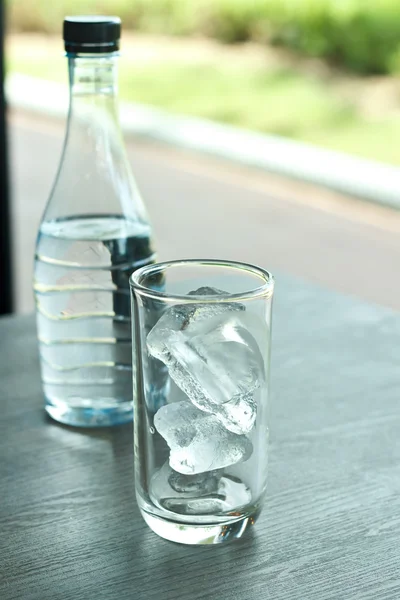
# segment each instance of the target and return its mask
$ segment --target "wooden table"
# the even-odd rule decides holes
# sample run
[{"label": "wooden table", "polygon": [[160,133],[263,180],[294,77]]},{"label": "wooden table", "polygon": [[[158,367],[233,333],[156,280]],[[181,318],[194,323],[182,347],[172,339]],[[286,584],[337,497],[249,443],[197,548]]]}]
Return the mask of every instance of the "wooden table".
[{"label": "wooden table", "polygon": [[272,433],[269,494],[265,509],[255,528],[242,540],[225,546],[197,547],[181,546],[159,539],[143,523],[134,500],[131,426],[90,432],[62,427],[44,418],[33,317],[10,317],[0,321],[1,358],[0,483],[0,600],[143,600],[354,600],[400,600],[400,315],[278,276],[274,318]]}]

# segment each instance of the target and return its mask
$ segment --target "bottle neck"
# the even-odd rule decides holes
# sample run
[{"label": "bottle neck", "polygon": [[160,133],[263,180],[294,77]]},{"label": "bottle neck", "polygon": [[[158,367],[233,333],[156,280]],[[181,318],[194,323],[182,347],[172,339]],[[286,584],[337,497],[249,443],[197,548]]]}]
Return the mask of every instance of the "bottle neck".
[{"label": "bottle neck", "polygon": [[[117,52],[99,55],[77,55],[69,56],[70,93],[70,103],[66,133],[60,165],[46,213],[46,219],[51,219],[80,214],[122,214],[134,220],[145,213],[131,173],[119,124],[117,105]],[[55,201],[61,197],[63,202]]]},{"label": "bottle neck", "polygon": [[117,68],[118,52],[113,53],[92,55],[84,54],[78,54],[68,55],[70,92],[70,119],[75,117],[82,118],[86,121],[91,118],[96,119],[97,108],[103,113],[105,111],[116,118],[117,110]]}]

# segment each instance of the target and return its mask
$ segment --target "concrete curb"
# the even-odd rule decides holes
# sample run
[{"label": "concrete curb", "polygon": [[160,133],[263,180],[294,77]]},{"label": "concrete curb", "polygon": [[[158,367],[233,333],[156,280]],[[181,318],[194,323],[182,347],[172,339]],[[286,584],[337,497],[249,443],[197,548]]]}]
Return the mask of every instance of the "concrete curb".
[{"label": "concrete curb", "polygon": [[[121,125],[125,134],[132,134],[168,143],[175,146],[205,153],[294,178],[324,186],[380,204],[400,209],[400,168],[371,161],[319,148],[311,145],[274,136],[258,134],[232,127],[218,124],[202,119],[174,116],[165,111],[138,104],[121,103],[120,108]],[[52,116],[65,118],[68,106],[67,86],[19,74],[8,75],[6,83],[6,93],[8,101],[11,106]]]}]

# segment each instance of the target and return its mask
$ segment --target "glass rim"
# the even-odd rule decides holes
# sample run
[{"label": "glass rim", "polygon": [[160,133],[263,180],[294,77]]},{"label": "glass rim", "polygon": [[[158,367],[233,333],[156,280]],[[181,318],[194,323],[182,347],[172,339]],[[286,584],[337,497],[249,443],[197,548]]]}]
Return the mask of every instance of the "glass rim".
[{"label": "glass rim", "polygon": [[[208,259],[176,259],[178,260],[163,261],[144,266],[133,272],[129,279],[130,286],[135,292],[149,297],[173,301],[194,302],[220,302],[236,300],[244,300],[262,297],[267,298],[272,296],[274,288],[274,277],[270,272],[258,266],[248,263],[228,260]],[[218,295],[202,295],[174,294],[152,289],[140,283],[141,278],[172,268],[184,266],[223,267],[246,272],[258,277],[264,281],[262,285],[253,287],[252,289],[236,293],[226,293]]]}]

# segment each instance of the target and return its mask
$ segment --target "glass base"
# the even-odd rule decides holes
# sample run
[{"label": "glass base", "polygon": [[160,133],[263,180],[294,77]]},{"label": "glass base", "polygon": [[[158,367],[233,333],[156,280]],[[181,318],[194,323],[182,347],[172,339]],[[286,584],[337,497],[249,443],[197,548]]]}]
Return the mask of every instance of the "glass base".
[{"label": "glass base", "polygon": [[167,540],[178,543],[192,545],[203,545],[225,543],[241,538],[246,531],[255,523],[259,515],[259,510],[251,514],[234,521],[227,521],[226,523],[206,524],[193,524],[174,522],[149,513],[141,508],[141,513],[143,518],[152,531],[161,537]]},{"label": "glass base", "polygon": [[48,400],[46,402],[45,409],[52,419],[67,425],[79,427],[105,427],[119,425],[129,422],[133,420],[133,410],[132,403],[128,402],[109,408],[100,408],[68,406],[68,404],[59,402],[55,404]]}]

